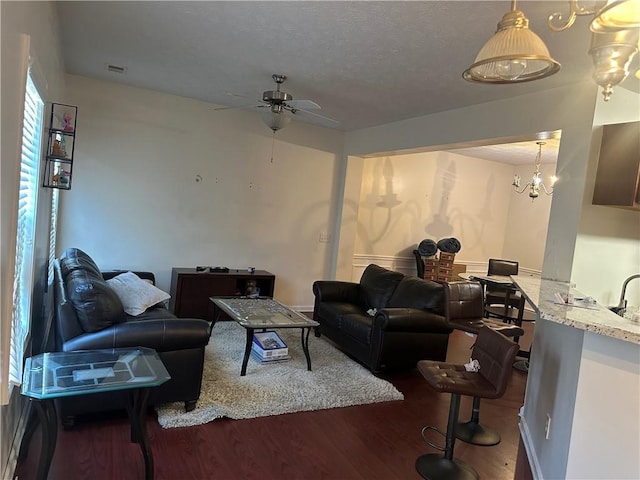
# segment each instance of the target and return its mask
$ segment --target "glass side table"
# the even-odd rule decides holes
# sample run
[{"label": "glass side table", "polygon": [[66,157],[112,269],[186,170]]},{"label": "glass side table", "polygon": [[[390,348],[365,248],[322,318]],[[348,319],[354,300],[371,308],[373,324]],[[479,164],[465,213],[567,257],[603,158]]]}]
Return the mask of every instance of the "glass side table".
[{"label": "glass side table", "polygon": [[39,422],[42,428],[42,444],[37,473],[37,480],[46,480],[55,450],[57,437],[57,416],[54,399],[59,397],[85,395],[96,393],[121,390],[130,390],[128,398],[127,410],[131,425],[131,441],[140,445],[145,463],[145,480],[153,479],[153,459],[147,433],[145,416],[149,390],[166,382],[171,378],[155,350],[141,347],[100,350],[44,353],[27,359],[25,364],[21,394],[29,398],[36,411]]}]

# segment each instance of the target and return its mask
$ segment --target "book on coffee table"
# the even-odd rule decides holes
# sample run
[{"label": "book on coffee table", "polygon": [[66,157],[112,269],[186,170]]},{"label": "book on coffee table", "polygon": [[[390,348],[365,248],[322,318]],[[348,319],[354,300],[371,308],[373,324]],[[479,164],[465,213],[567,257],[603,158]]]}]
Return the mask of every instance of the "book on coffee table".
[{"label": "book on coffee table", "polygon": [[289,355],[284,356],[272,357],[261,357],[255,350],[251,350],[251,357],[259,363],[262,364],[266,364],[277,363],[287,361],[291,358]]},{"label": "book on coffee table", "polygon": [[286,344],[275,331],[268,331],[264,332],[258,332],[254,333],[252,347],[252,352],[261,360],[267,360],[265,359],[288,357],[288,348]]}]

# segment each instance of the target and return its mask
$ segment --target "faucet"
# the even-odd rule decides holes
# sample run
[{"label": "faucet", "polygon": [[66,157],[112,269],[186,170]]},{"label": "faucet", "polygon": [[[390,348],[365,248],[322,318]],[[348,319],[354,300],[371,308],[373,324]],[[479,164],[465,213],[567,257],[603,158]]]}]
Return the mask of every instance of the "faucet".
[{"label": "faucet", "polygon": [[624,316],[626,308],[627,302],[625,298],[626,290],[628,284],[631,280],[635,279],[640,278],[640,274],[634,274],[626,279],[623,284],[619,302],[617,306],[610,309],[620,316]]}]

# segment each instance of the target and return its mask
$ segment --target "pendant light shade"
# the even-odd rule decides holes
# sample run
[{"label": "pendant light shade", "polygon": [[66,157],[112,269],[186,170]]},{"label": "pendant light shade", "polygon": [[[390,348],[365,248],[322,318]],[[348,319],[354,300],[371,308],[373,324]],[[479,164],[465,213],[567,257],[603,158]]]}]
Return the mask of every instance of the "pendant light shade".
[{"label": "pendant light shade", "polygon": [[291,119],[282,108],[280,111],[273,111],[271,108],[267,111],[263,112],[262,117],[263,122],[271,129],[274,133],[288,125],[291,121]]},{"label": "pendant light shade", "polygon": [[593,33],[591,48],[588,53],[592,56],[594,67],[592,76],[595,82],[603,88],[604,101],[608,101],[613,92],[613,88],[619,84],[628,76],[630,65],[634,56],[638,52],[639,32],[636,30],[622,30],[617,32],[607,33]]},{"label": "pendant light shade", "polygon": [[521,11],[516,10],[514,1],[512,1],[512,10],[504,15],[495,34],[484,46],[478,54],[473,65],[462,74],[464,79],[472,82],[501,84],[525,82],[544,78],[558,72],[561,65],[551,57],[545,44],[535,33],[528,28],[528,20]]},{"label": "pendant light shade", "polygon": [[640,27],[640,0],[608,0],[605,6],[600,9],[590,24],[590,28],[592,32],[610,32]]}]

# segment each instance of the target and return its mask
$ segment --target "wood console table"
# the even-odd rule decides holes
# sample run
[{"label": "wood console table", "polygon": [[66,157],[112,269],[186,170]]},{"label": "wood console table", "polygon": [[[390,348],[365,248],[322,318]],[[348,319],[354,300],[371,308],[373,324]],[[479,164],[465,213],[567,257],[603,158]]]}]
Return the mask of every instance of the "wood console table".
[{"label": "wood console table", "polygon": [[170,292],[171,296],[169,307],[177,317],[198,318],[213,321],[216,313],[214,304],[209,300],[210,297],[223,296],[242,296],[247,294],[247,284],[254,280],[260,296],[273,297],[275,284],[275,275],[267,271],[257,269],[253,274],[245,269],[241,270],[231,269],[227,272],[211,272],[207,270],[200,272],[193,268],[173,268],[172,272]]}]

